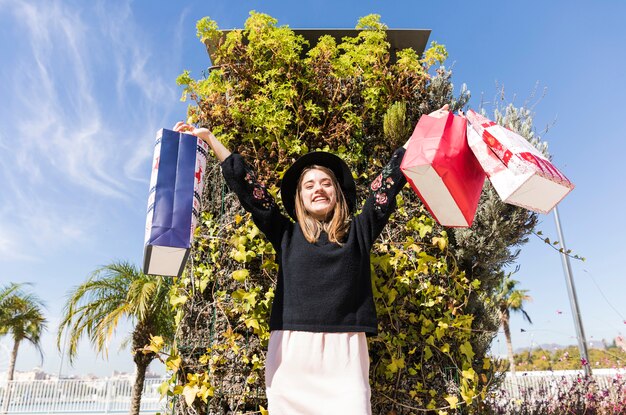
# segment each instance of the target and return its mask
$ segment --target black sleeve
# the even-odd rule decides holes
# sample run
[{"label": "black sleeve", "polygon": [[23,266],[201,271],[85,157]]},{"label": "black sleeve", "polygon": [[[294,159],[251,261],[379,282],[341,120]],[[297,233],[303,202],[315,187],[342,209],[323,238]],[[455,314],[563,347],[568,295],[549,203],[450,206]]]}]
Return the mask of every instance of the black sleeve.
[{"label": "black sleeve", "polygon": [[396,207],[396,196],[401,190],[406,183],[406,179],[400,169],[400,167],[405,151],[404,147],[395,151],[388,163],[370,185],[369,189],[370,193],[363,207],[362,211],[355,219],[355,225],[359,227],[366,240],[371,246],[380,234]]},{"label": "black sleeve", "polygon": [[290,220],[280,213],[280,209],[263,184],[259,183],[253,170],[245,161],[242,156],[236,153],[232,153],[221,164],[223,175],[229,188],[237,195],[240,202],[245,210],[251,213],[254,222],[277,250],[279,249],[283,232],[291,222]]}]

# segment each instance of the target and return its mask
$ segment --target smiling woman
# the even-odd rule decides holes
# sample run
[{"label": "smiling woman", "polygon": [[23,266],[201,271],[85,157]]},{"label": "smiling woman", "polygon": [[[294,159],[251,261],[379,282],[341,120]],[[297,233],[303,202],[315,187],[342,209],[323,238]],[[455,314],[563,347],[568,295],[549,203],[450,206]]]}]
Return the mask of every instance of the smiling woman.
[{"label": "smiling woman", "polygon": [[[336,176],[330,168],[315,164],[303,170],[300,174],[295,196],[295,210],[296,218],[301,225],[303,233],[308,242],[316,243],[322,231],[328,234],[329,241],[340,245],[348,229],[349,215],[350,211],[343,192]],[[312,153],[316,155],[323,155],[327,157],[327,153]],[[282,194],[289,193],[286,188]],[[290,176],[286,175],[288,180]]]},{"label": "smiling woman", "polygon": [[318,221],[325,222],[333,212],[337,202],[336,198],[336,194],[339,189],[332,171],[321,166],[312,166],[302,173],[296,199],[301,201],[306,211]]},{"label": "smiling woman", "polygon": [[[395,200],[406,181],[399,167],[406,148],[397,149],[388,164],[370,186],[369,196],[361,212],[352,218],[356,205],[356,185],[349,167],[336,155],[321,151],[308,153],[296,160],[284,174],[281,185],[281,196],[286,211],[295,223],[283,214],[266,188],[257,181],[255,173],[240,154],[232,153],[206,128],[197,128],[179,121],[173,130],[188,132],[205,140],[221,162],[222,171],[229,188],[236,194],[244,208],[250,212],[255,223],[271,243],[279,258],[277,285],[270,320],[270,335],[266,360],[265,380],[269,409],[274,414],[315,413],[371,414],[367,337],[378,333],[377,320],[372,288],[370,265],[370,250],[396,208]],[[439,111],[448,111],[447,105]]]}]

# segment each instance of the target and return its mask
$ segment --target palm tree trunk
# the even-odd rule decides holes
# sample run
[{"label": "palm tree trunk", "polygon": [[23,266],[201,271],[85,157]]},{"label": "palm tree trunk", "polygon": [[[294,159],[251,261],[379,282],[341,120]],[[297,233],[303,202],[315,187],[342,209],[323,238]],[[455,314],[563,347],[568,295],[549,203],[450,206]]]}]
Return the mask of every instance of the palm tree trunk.
[{"label": "palm tree trunk", "polygon": [[16,360],[18,352],[20,340],[15,340],[13,348],[11,354],[10,362],[8,371],[7,378],[8,381],[12,381],[14,376],[14,372]]},{"label": "palm tree trunk", "polygon": [[501,316],[501,320],[506,340],[507,346],[507,351],[508,357],[510,364],[510,371],[512,375],[515,375],[515,364],[511,336],[509,324],[509,317],[503,314]]},{"label": "palm tree trunk", "polygon": [[146,364],[145,359],[137,359],[136,366],[136,376],[132,391],[130,411],[129,410],[129,415],[139,415],[142,395],[145,380],[145,376],[149,361]]},{"label": "palm tree trunk", "polygon": [[11,354],[9,367],[7,375],[7,382],[6,389],[4,395],[2,408],[0,412],[2,415],[7,413],[11,398],[12,388],[16,360],[18,352],[20,340],[15,340]]}]

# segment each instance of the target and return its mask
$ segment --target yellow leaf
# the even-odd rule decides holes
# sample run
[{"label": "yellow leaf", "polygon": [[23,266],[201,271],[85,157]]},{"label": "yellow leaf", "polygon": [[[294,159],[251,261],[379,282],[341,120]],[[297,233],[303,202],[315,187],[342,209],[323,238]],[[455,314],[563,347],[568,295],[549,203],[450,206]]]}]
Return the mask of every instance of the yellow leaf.
[{"label": "yellow leaf", "polygon": [[259,330],[260,328],[258,321],[256,318],[250,318],[246,320],[245,321],[245,325],[249,328],[251,327],[256,330]]},{"label": "yellow leaf", "polygon": [[470,363],[472,359],[473,359],[474,355],[473,349],[469,341],[466,341],[465,343],[461,345],[459,349],[463,355],[464,354],[467,358]]},{"label": "yellow leaf", "polygon": [[471,403],[472,399],[475,395],[474,391],[470,389],[464,388],[462,388],[461,395],[461,396],[466,403],[469,404]]},{"label": "yellow leaf", "polygon": [[476,375],[476,373],[473,368],[468,368],[470,369],[464,370],[462,372],[462,376],[467,379],[472,380],[473,380]]},{"label": "yellow leaf", "polygon": [[200,389],[198,396],[206,403],[208,402],[208,398],[214,396],[214,387],[209,385],[203,385]]},{"label": "yellow leaf", "polygon": [[398,359],[394,357],[392,357],[392,361],[388,366],[387,364],[387,368],[391,373],[395,373],[400,369],[404,368],[405,366],[404,358],[402,357]]},{"label": "yellow leaf", "polygon": [[163,336],[151,336],[150,340],[151,342],[152,345],[153,343],[156,347],[160,348],[164,345],[164,341],[162,337]]},{"label": "yellow leaf", "polygon": [[245,296],[248,293],[244,290],[242,289],[238,289],[232,293],[231,296],[233,299],[238,300],[242,300]]},{"label": "yellow leaf", "polygon": [[424,360],[429,360],[432,356],[433,354],[431,349],[429,346],[425,346],[424,349]]},{"label": "yellow leaf", "polygon": [[447,343],[446,343],[441,347],[441,351],[444,353],[449,353],[450,347],[451,346]]},{"label": "yellow leaf", "polygon": [[415,244],[410,244],[408,247],[408,249],[412,250],[417,253],[421,252],[422,248],[419,246]]},{"label": "yellow leaf", "polygon": [[208,284],[209,280],[208,278],[201,278],[200,283],[200,291],[202,294],[205,290]]},{"label": "yellow leaf", "polygon": [[164,346],[164,342],[162,337],[160,336],[151,336],[150,340],[150,344],[148,345],[144,348],[144,354],[149,352],[150,351],[154,353],[159,353],[163,346]]},{"label": "yellow leaf", "polygon": [[187,299],[187,296],[183,295],[176,296],[174,295],[175,296],[170,296],[170,303],[173,307],[174,306],[180,305],[185,303]]},{"label": "yellow leaf", "polygon": [[432,240],[432,244],[438,246],[438,248],[442,251],[444,251],[447,246],[448,243],[446,238],[440,237],[433,237]]},{"label": "yellow leaf", "polygon": [[243,263],[246,262],[246,253],[241,251],[234,251],[232,257],[235,261]]},{"label": "yellow leaf", "polygon": [[459,400],[458,397],[454,396],[448,396],[444,398],[449,404],[451,408],[451,409],[455,409],[457,405]]},{"label": "yellow leaf", "polygon": [[176,372],[178,369],[182,360],[180,356],[170,356],[166,361],[166,367],[169,371]]},{"label": "yellow leaf", "polygon": [[164,381],[158,388],[158,392],[160,393],[161,400],[166,395],[169,389],[169,383],[168,381]]},{"label": "yellow leaf", "polygon": [[491,367],[491,362],[489,358],[483,358],[483,369],[487,370],[488,369]]},{"label": "yellow leaf", "polygon": [[264,408],[264,407],[260,405],[259,408],[261,415],[269,415],[269,414],[268,410]]},{"label": "yellow leaf", "polygon": [[242,216],[238,214],[236,214],[235,217],[235,223],[238,225],[242,220]]},{"label": "yellow leaf", "polygon": [[249,271],[246,269],[242,269],[244,270],[239,270],[235,271],[231,274],[233,278],[234,279],[239,282],[243,282],[249,275]]},{"label": "yellow leaf", "polygon": [[186,404],[190,407],[192,405],[200,389],[197,385],[191,386],[186,385],[183,389],[182,395],[184,396]]}]

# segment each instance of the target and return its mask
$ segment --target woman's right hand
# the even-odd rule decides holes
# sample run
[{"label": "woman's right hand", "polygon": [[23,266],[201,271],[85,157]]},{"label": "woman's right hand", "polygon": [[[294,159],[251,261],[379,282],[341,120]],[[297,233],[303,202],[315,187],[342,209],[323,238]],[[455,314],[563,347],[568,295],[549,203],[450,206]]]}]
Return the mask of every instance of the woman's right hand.
[{"label": "woman's right hand", "polygon": [[178,121],[172,129],[177,132],[181,132],[193,135],[200,138],[208,144],[213,151],[220,162],[224,161],[231,153],[212,133],[208,128],[197,128],[182,121]]},{"label": "woman's right hand", "polygon": [[213,135],[209,129],[205,128],[197,128],[182,121],[178,121],[173,128],[174,131],[179,132],[187,133],[195,136],[200,138],[209,144],[210,144],[210,137]]}]

